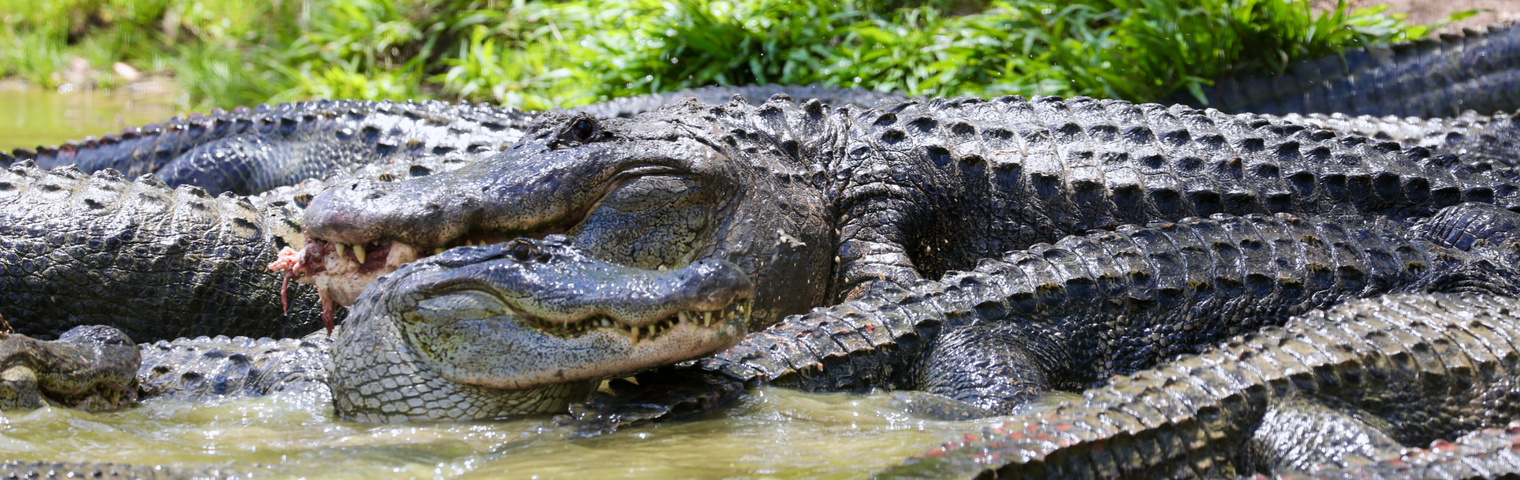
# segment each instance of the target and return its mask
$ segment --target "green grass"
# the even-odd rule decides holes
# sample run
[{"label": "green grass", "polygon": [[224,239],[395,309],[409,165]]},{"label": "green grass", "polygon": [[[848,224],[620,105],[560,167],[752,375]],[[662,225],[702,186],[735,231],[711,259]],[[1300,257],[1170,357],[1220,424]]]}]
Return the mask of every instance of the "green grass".
[{"label": "green grass", "polygon": [[[1382,44],[1425,36],[1431,26],[1411,26],[1377,8],[1313,13],[1304,0],[939,0],[576,0],[548,3],[513,0],[49,0],[0,0],[0,75],[56,87],[55,74],[77,56],[105,72],[113,61],[174,75],[198,108],[313,98],[405,99],[420,98],[466,99],[536,109],[576,105],[614,97],[710,85],[769,83],[850,86],[917,95],[1053,94],[1152,100],[1180,89],[1195,90],[1220,75],[1244,71],[1277,72],[1294,60],[1333,53],[1352,46]],[[101,84],[110,87],[115,76],[98,75]]]}]

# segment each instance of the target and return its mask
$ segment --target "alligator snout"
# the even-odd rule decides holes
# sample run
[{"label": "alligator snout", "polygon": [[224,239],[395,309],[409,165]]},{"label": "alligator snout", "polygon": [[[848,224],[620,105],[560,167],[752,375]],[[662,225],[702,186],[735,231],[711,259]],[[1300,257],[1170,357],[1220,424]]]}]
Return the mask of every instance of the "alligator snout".
[{"label": "alligator snout", "polygon": [[408,188],[403,183],[357,180],[322,192],[313,199],[304,214],[303,224],[306,236],[336,243],[351,244],[363,244],[379,240],[383,234],[391,238],[406,239],[413,245],[424,243],[418,240],[437,236],[450,237],[448,229],[460,223],[444,221],[446,204],[457,210],[459,202],[447,202],[428,192],[437,190]]},{"label": "alligator snout", "polygon": [[726,260],[704,259],[676,269],[651,270],[612,264],[584,254],[562,236],[552,235],[545,239],[518,239],[496,245],[456,248],[403,266],[360,296],[338,340],[341,355],[377,355],[363,350],[344,351],[345,338],[360,338],[395,328],[419,357],[441,376],[457,383],[510,390],[518,390],[625,375],[644,369],[699,357],[734,344],[746,333],[755,289],[744,272]]}]

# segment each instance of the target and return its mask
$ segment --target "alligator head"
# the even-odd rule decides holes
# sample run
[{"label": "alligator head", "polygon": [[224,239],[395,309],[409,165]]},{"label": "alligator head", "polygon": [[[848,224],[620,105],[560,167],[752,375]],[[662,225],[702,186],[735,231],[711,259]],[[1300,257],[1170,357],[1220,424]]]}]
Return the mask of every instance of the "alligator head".
[{"label": "alligator head", "polygon": [[[581,400],[600,379],[682,360],[730,346],[744,336],[754,290],[740,269],[722,260],[698,260],[678,269],[650,270],[604,263],[582,253],[561,236],[553,235],[544,240],[519,239],[489,246],[456,248],[404,266],[361,295],[335,339],[335,361],[345,374],[335,376],[332,386],[340,413],[346,416],[374,420],[420,419],[457,420],[562,410],[568,403]],[[388,396],[409,388],[416,403],[389,401]]]},{"label": "alligator head", "polygon": [[757,287],[751,330],[823,303],[834,254],[832,213],[824,194],[826,178],[817,159],[829,157],[838,146],[830,134],[828,110],[812,100],[799,108],[716,106],[688,102],[630,119],[598,120],[588,116],[563,116],[543,123],[509,151],[459,170],[395,183],[355,182],[326,191],[311,201],[303,223],[307,241],[295,278],[316,284],[324,297],[337,304],[351,304],[367,284],[404,263],[457,246],[492,244],[515,238],[539,238],[559,234],[590,256],[615,264],[651,270],[682,267],[704,259],[720,259],[738,266]]}]

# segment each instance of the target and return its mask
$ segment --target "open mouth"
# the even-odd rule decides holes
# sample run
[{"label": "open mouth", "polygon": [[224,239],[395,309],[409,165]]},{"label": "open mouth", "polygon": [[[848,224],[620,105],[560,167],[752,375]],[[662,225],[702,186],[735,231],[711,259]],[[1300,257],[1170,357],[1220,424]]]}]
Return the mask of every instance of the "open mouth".
[{"label": "open mouth", "polygon": [[308,236],[304,246],[300,251],[285,247],[278,255],[278,259],[267,267],[284,273],[281,290],[282,304],[288,310],[287,290],[290,281],[311,284],[317,288],[321,300],[324,325],[330,334],[334,326],[333,319],[337,306],[351,306],[366,287],[383,275],[393,272],[405,264],[440,253],[455,247],[498,244],[515,238],[531,238],[541,240],[548,236],[568,232],[582,221],[591,207],[587,207],[535,231],[499,232],[471,230],[439,245],[422,247],[386,238],[363,243],[346,244]]},{"label": "open mouth", "polygon": [[742,324],[749,314],[751,300],[747,298],[739,298],[721,309],[713,311],[684,310],[654,322],[639,326],[628,325],[605,315],[599,315],[576,321],[564,322],[545,319],[527,315],[519,315],[523,323],[547,334],[562,338],[572,338],[579,337],[598,330],[613,330],[630,338],[633,342],[652,341],[681,326],[707,328],[732,322],[738,318]]}]

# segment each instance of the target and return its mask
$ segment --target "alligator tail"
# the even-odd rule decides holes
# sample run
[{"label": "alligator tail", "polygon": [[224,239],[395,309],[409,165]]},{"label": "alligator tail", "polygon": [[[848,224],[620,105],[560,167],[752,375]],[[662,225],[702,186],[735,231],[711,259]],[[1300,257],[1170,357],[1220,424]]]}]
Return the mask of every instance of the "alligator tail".
[{"label": "alligator tail", "polygon": [[264,268],[290,239],[293,210],[276,206],[256,206],[246,198],[230,196],[212,197],[198,187],[184,186],[172,190],[151,175],[129,180],[112,168],[87,175],[73,166],[46,171],[25,160],[0,173],[0,290],[0,312],[22,333],[46,337],[56,335],[74,325],[107,324],[119,327],[131,337],[140,341],[198,335],[230,333],[264,336],[302,335],[318,328],[315,290],[302,285],[292,299],[291,316],[281,313],[279,298],[280,277]]},{"label": "alligator tail", "polygon": [[1475,110],[1482,114],[1520,110],[1520,26],[1509,24],[1476,31],[1468,30],[1464,36],[1446,35],[1388,46],[1356,48],[1343,53],[1295,63],[1282,75],[1229,77],[1217,80],[1216,86],[1203,89],[1206,101],[1202,102],[1188,92],[1177,92],[1163,102],[1213,107],[1227,112],[1272,114],[1305,113],[1340,113],[1351,115],[1438,117],[1456,116],[1466,110]]}]

